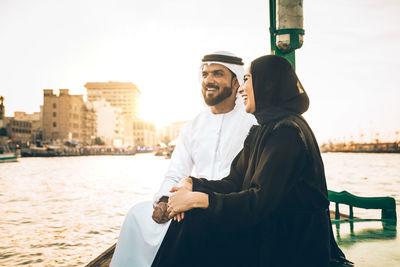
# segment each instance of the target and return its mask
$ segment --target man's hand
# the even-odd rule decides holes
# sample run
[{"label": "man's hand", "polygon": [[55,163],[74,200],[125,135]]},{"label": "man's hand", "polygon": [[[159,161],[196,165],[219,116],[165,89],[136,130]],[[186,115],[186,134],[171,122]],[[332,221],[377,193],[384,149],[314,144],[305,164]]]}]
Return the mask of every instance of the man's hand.
[{"label": "man's hand", "polygon": [[188,177],[181,179],[178,185],[178,187],[182,187],[190,191],[193,191],[193,185],[192,178]]},{"label": "man's hand", "polygon": [[168,206],[167,202],[159,202],[155,208],[154,209],[152,217],[155,222],[159,224],[163,224],[169,221],[169,215],[167,211],[168,207]]}]

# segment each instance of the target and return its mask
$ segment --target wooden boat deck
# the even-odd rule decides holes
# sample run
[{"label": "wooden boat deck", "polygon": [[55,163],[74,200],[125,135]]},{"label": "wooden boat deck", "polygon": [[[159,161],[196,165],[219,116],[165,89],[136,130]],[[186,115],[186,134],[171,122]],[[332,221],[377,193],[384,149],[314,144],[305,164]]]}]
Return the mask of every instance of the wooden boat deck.
[{"label": "wooden boat deck", "polygon": [[114,244],[100,255],[88,264],[87,267],[108,267],[110,264],[115,248],[116,244]]}]

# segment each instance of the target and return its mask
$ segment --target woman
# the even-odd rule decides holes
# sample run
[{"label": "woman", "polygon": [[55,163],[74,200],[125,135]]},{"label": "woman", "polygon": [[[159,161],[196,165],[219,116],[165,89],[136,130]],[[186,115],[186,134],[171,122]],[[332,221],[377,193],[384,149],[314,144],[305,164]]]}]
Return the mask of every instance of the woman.
[{"label": "woman", "polygon": [[312,131],[301,115],[308,109],[309,99],[289,62],[282,57],[271,55],[261,57],[253,61],[244,78],[245,82],[239,90],[243,98],[247,112],[254,114],[259,124],[251,129],[242,150],[233,161],[229,176],[219,181],[209,181],[205,179],[189,178],[184,179],[180,187],[171,188],[175,194],[168,200],[170,216],[181,220],[180,213],[186,212],[184,219],[181,223],[174,221],[171,225],[154,261],[152,266],[329,266],[331,258],[344,257],[333,238],[328,208],[329,204],[324,169],[318,146]]}]

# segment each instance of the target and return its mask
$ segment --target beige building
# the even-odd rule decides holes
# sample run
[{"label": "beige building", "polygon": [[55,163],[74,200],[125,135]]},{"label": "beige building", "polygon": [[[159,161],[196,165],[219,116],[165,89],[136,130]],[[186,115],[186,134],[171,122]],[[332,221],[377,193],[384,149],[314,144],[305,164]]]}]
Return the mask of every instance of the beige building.
[{"label": "beige building", "polygon": [[134,141],[136,146],[141,148],[145,147],[146,148],[153,148],[157,145],[158,141],[157,142],[156,128],[154,123],[148,121],[140,120],[137,120],[133,121],[133,131]]},{"label": "beige building", "polygon": [[123,126],[121,129],[121,133],[123,137],[123,146],[128,147],[135,147],[135,139],[133,133],[133,123],[134,121],[126,114],[122,114],[121,122]]},{"label": "beige building", "polygon": [[95,124],[96,120],[95,113],[93,109],[84,103],[82,95],[70,95],[68,89],[59,89],[59,95],[54,94],[52,89],[44,89],[43,120],[43,139],[48,141],[67,142],[65,141],[78,142],[84,144],[92,144],[96,135],[96,128]]},{"label": "beige building", "polygon": [[23,121],[17,120],[13,117],[5,117],[3,121],[3,127],[6,128],[7,133],[8,137],[12,139],[14,143],[19,144],[23,146],[27,145],[31,140],[32,123],[27,121]]},{"label": "beige building", "polygon": [[101,138],[105,143],[106,145],[119,147],[124,146],[124,147],[133,146],[133,138],[132,119],[127,119],[128,116],[119,108],[112,107],[109,102],[105,101],[105,99],[101,99],[92,103],[97,115],[97,136]]},{"label": "beige building", "polygon": [[14,113],[14,119],[18,121],[21,121],[30,122],[32,127],[31,128],[31,137],[30,139],[33,143],[34,141],[42,139],[42,128],[41,113],[39,112],[34,112],[33,114],[29,114],[21,111],[17,111],[15,112]]},{"label": "beige building", "polygon": [[95,138],[97,137],[97,115],[95,110],[93,106],[90,102],[86,102],[83,108],[82,120],[83,118],[83,126],[82,130],[81,143],[85,144],[86,145],[94,145]]},{"label": "beige building", "polygon": [[181,130],[183,126],[187,124],[190,121],[180,121],[176,122],[173,122],[169,125],[164,127],[162,131],[161,130],[160,141],[168,145],[169,142],[176,140],[179,136]]},{"label": "beige building", "polygon": [[119,108],[121,109],[123,113],[127,114],[129,118],[135,119],[139,118],[139,100],[141,92],[136,85],[130,82],[116,82],[111,81],[107,82],[87,82],[84,86],[87,90],[87,100],[91,102],[99,101],[103,99],[110,103],[112,107]]}]

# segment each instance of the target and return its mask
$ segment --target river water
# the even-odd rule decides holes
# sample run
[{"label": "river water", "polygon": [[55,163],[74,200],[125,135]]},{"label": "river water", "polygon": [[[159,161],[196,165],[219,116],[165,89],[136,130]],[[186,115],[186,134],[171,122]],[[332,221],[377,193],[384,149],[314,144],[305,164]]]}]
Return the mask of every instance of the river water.
[{"label": "river water", "polygon": [[[134,156],[101,156],[38,158],[21,158],[15,163],[1,163],[0,168],[0,266],[84,266],[116,241],[125,214],[133,204],[146,200],[150,200],[157,189],[168,166],[169,160],[149,154],[138,154]],[[359,196],[390,196],[395,198],[398,206],[400,201],[400,154],[325,153],[323,156],[329,189],[337,191],[346,190]],[[391,261],[400,266],[400,248],[394,252],[397,257]],[[400,245],[398,239],[395,244]]]}]

